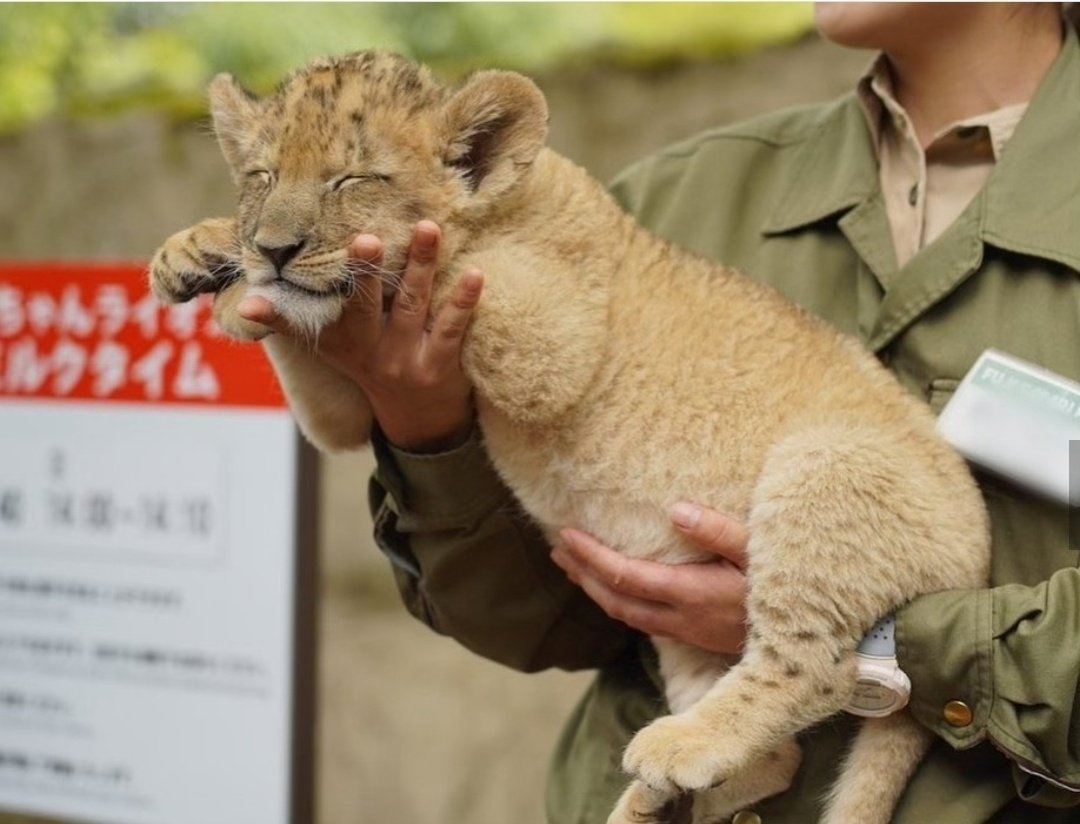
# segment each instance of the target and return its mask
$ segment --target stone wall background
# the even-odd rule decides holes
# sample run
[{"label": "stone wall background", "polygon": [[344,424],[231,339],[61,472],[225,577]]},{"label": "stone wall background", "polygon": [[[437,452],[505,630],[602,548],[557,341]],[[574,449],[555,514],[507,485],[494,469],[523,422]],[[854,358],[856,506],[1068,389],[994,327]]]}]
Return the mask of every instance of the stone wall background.
[{"label": "stone wall background", "polygon": [[[542,788],[546,761],[561,722],[589,680],[588,674],[546,673],[524,676],[479,659],[413,621],[399,604],[387,569],[372,544],[364,499],[370,457],[363,454],[322,460],[319,553],[322,561],[317,789],[320,824],[542,824]],[[232,192],[225,166],[205,125],[172,123],[151,114],[107,120],[44,124],[0,141],[0,259],[145,260],[167,234],[205,217],[232,212]],[[552,110],[551,144],[604,179],[654,149],[704,128],[789,105],[826,100],[850,89],[869,57],[811,39],[729,63],[698,63],[645,73],[593,67],[539,78]],[[0,824],[15,824],[22,819],[0,814]]]}]

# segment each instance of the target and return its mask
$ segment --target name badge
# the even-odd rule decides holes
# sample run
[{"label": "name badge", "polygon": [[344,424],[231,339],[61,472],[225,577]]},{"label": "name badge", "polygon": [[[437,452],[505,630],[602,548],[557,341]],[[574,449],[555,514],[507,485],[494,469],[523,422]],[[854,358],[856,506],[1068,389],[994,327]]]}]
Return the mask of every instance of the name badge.
[{"label": "name badge", "polygon": [[991,349],[984,352],[964,378],[937,420],[937,431],[969,461],[1022,485],[1073,506],[1080,506],[1080,488],[1070,490],[1070,440],[1080,441],[1080,384],[1006,354]]}]

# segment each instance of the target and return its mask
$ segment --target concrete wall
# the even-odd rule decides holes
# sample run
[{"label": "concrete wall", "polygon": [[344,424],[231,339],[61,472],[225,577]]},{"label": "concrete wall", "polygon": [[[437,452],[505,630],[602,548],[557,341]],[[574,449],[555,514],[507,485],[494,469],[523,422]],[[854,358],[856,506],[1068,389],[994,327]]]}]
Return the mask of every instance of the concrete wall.
[{"label": "concrete wall", "polygon": [[[547,673],[524,677],[478,659],[409,619],[397,602],[386,568],[372,545],[363,502],[369,457],[359,455],[323,461],[321,652],[318,792],[321,824],[541,824],[542,784],[547,757],[561,720],[588,681],[586,674]],[[146,259],[165,236],[205,216],[231,212],[232,189],[213,140],[204,127],[171,124],[158,117],[139,115],[77,124],[50,123],[0,141],[0,258],[101,259]],[[539,78],[552,108],[552,145],[606,179],[635,158],[700,129],[787,105],[828,99],[850,88],[868,58],[812,40],[726,64],[697,64],[645,74],[603,68]],[[0,824],[18,820],[0,815]]]}]

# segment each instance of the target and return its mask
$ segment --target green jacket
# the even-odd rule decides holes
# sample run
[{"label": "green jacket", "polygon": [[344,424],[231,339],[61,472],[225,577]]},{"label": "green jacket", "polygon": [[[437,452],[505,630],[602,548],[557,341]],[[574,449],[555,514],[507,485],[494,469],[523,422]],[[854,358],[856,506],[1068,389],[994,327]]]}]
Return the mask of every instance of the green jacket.
[{"label": "green jacket", "polygon": [[[982,193],[941,238],[897,270],[865,118],[852,94],[830,105],[791,110],[706,134],[638,164],[616,182],[614,194],[644,225],[680,246],[737,267],[863,341],[913,391],[939,411],[981,352],[991,346],[1080,381],[1080,47],[1073,31]],[[898,655],[913,684],[912,712],[939,737],[902,799],[894,821],[904,824],[1076,822],[1080,815],[1080,552],[1069,546],[1068,509],[988,476],[978,475],[993,520],[992,588],[923,596],[898,613]],[[406,604],[422,620],[480,654],[523,670],[596,667],[599,675],[569,721],[553,760],[547,811],[552,824],[602,824],[627,780],[619,768],[621,751],[635,730],[665,711],[650,649],[640,637],[603,616],[549,561],[548,547],[493,473],[478,435],[458,450],[433,456],[408,455],[376,441],[379,465],[370,490],[378,543],[392,559]],[[753,807],[766,824],[803,824],[816,820],[817,801],[834,775],[855,722],[845,715],[805,734],[806,759],[790,791]],[[944,705],[957,699],[969,705],[974,720],[964,727],[945,721]]]}]

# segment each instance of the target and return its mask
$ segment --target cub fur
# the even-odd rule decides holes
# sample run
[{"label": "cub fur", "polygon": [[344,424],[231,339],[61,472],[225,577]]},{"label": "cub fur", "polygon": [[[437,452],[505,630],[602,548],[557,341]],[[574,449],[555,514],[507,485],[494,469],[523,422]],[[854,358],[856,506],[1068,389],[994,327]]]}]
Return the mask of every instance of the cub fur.
[{"label": "cub fur", "polygon": [[[788,786],[801,758],[794,735],[840,711],[853,695],[856,643],[873,623],[920,593],[982,585],[988,572],[989,538],[981,497],[963,462],[935,435],[932,415],[854,342],[740,274],[672,248],[634,224],[589,175],[546,147],[546,101],[531,80],[509,72],[479,72],[454,90],[439,85],[425,69],[391,54],[367,52],[312,63],[264,99],[255,99],[224,74],[209,87],[216,133],[240,191],[237,217],[207,220],[168,239],[151,263],[151,287],[166,302],[214,291],[216,320],[227,333],[242,339],[262,339],[268,330],[238,318],[235,305],[246,295],[262,295],[309,338],[336,318],[354,288],[393,288],[403,269],[412,227],[422,216],[441,224],[443,237],[433,302],[438,306],[464,271],[475,266],[487,274],[485,288],[464,344],[463,364],[476,389],[478,420],[493,464],[533,518],[550,532],[574,524],[631,556],[682,564],[702,557],[671,528],[666,512],[678,500],[698,501],[748,521],[749,637],[741,658],[722,657],[670,640],[654,638],[672,712],[637,733],[623,761],[633,780],[609,820],[614,824],[663,820],[677,795],[694,793],[693,821],[711,823]],[[826,824],[885,824],[930,737],[907,713],[864,722],[823,815]],[[301,427],[324,450],[357,449],[368,440],[372,416],[362,390],[319,361],[302,342],[271,335],[263,340]],[[360,271],[346,258],[347,241],[359,231],[378,235],[386,244],[385,272]]]}]

